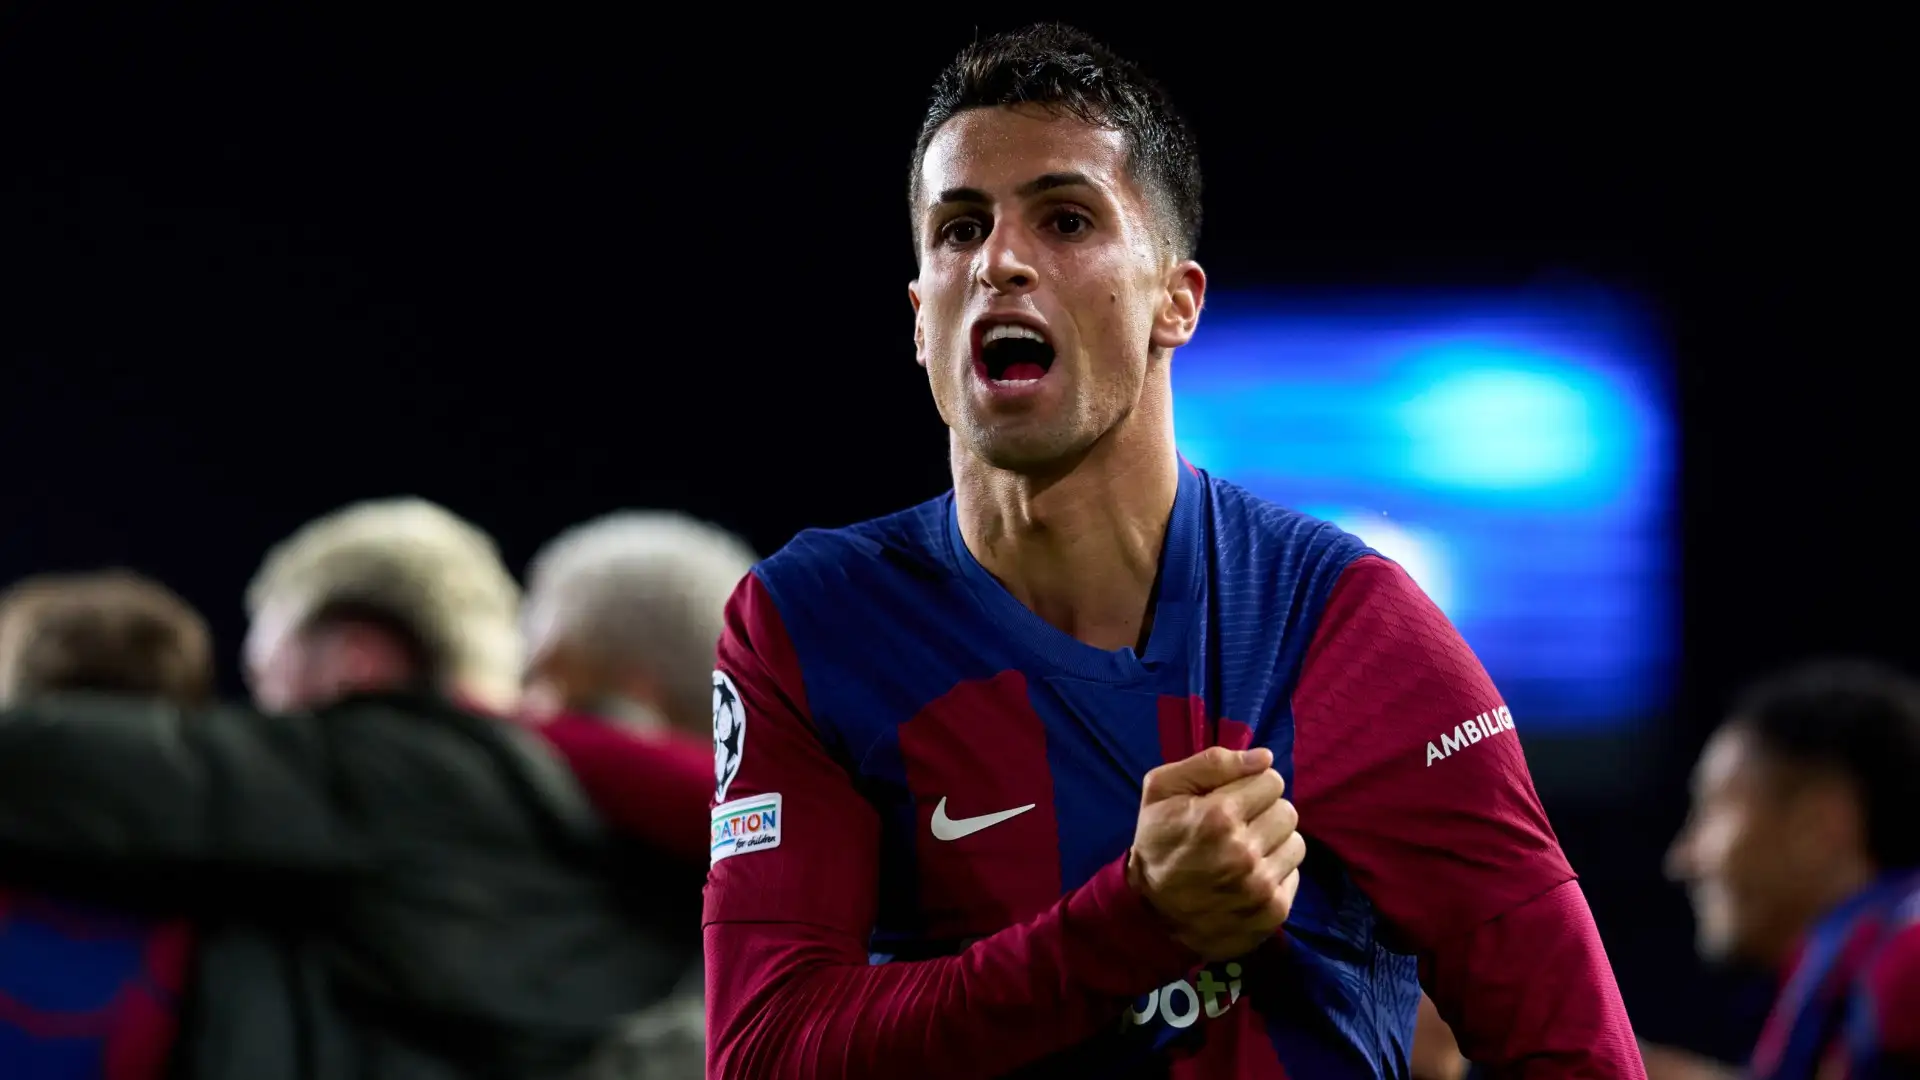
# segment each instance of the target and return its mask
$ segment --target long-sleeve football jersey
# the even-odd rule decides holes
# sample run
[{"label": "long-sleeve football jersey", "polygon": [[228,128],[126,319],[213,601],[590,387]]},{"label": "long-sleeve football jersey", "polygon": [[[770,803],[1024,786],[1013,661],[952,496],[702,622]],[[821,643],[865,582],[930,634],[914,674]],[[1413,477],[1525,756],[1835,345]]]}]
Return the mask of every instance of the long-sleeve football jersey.
[{"label": "long-sleeve football jersey", "polygon": [[1908,868],[1890,872],[1823,916],[1810,930],[1797,955],[1758,1044],[1749,1071],[1754,1080],[1910,1080],[1920,1076],[1920,870]]},{"label": "long-sleeve football jersey", "polygon": [[[1275,506],[1189,466],[1183,469],[1163,549],[1152,628],[1143,652],[1096,650],[1047,624],[1003,589],[962,543],[952,495],[852,528],[804,533],[747,577],[732,598],[714,680],[717,785],[706,909],[710,1075],[727,1079],[1034,1076],[1305,1078],[1404,1076],[1422,981],[1472,1059],[1510,1076],[1642,1077],[1644,1070],[1590,913],[1534,793],[1510,711],[1457,632],[1401,569],[1333,526]],[[1125,881],[1143,774],[1213,745],[1271,747],[1310,846],[1297,899],[1283,933],[1236,961],[1202,965]]]}]

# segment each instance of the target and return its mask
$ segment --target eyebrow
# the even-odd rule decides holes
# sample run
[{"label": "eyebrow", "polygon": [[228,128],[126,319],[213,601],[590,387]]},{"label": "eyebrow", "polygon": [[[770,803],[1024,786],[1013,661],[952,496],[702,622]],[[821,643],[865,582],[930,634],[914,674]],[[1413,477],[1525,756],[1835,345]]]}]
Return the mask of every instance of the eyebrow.
[{"label": "eyebrow", "polygon": [[[1022,198],[1028,198],[1052,190],[1068,187],[1091,187],[1095,186],[1089,177],[1080,172],[1054,172],[1041,175],[1020,185],[1014,194]],[[983,190],[969,187],[958,187],[943,190],[934,202],[935,206],[948,203],[985,203],[993,201]]]}]

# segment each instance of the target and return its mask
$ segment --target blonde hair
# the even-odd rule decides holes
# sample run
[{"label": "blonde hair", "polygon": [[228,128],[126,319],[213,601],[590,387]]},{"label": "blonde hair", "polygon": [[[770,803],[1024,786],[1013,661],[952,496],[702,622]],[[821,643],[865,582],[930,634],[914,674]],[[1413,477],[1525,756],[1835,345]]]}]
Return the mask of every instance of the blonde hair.
[{"label": "blonde hair", "polygon": [[731,592],[757,561],[746,541],[720,527],[677,512],[626,512],[613,513],[571,528],[547,544],[533,559],[528,573],[527,634],[531,648],[540,648],[551,640],[569,639],[625,669],[643,671],[657,679],[677,716],[710,715],[714,653],[724,627],[724,607]]},{"label": "blonde hair", "polygon": [[487,533],[438,505],[415,496],[358,502],[311,522],[271,550],[247,590],[248,613],[256,619],[270,605],[297,626],[334,607],[360,608],[381,613],[408,631],[425,651],[430,675],[447,690],[461,693],[490,708],[510,708],[518,695],[521,654],[517,625],[520,591]]}]

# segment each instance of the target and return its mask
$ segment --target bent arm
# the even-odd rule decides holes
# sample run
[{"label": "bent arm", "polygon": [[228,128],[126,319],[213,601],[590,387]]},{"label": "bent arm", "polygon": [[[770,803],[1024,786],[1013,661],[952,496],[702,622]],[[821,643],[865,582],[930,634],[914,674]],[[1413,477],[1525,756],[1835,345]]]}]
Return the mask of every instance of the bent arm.
[{"label": "bent arm", "polygon": [[880,818],[821,740],[808,714],[798,663],[771,599],[756,577],[748,576],[730,603],[716,681],[716,738],[722,802],[713,809],[712,864],[706,897],[708,1075],[738,1080],[808,1080],[996,1075],[1071,1046],[1118,1020],[1131,999],[1189,971],[1196,962],[1127,882],[1122,859],[1034,919],[976,942],[952,958],[870,965],[865,945],[877,914]]},{"label": "bent arm", "polygon": [[57,696],[0,712],[0,850],[17,858],[46,859],[67,867],[108,869],[117,875],[172,873],[182,867],[330,871],[356,865],[365,855],[364,834],[333,797],[324,724],[313,716],[270,716],[224,707],[190,710],[135,699]]},{"label": "bent arm", "polygon": [[1156,917],[1126,884],[1123,865],[1117,861],[1035,920],[975,942],[958,955],[932,960],[869,965],[856,940],[837,930],[791,923],[710,923],[706,929],[709,996],[710,1074],[761,1080],[852,1080],[907,1076],[933,1078],[998,1075],[1078,1044],[1110,1025],[1137,994],[1189,972],[1194,959],[1172,942]]},{"label": "bent arm", "polygon": [[1512,716],[1472,652],[1444,616],[1399,567],[1374,555],[1348,566],[1329,598],[1295,692],[1295,788],[1303,832],[1336,854],[1388,924],[1420,954],[1424,985],[1470,1061],[1497,1076],[1639,1078],[1645,1074],[1624,1008],[1590,912],[1535,793]]}]

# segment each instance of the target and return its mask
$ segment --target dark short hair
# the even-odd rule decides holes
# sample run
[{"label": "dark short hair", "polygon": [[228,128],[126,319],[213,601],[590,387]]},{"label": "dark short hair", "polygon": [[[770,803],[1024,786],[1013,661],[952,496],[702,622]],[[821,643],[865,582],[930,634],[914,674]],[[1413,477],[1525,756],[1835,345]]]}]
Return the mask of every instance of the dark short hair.
[{"label": "dark short hair", "polygon": [[1920,866],[1920,684],[1889,667],[1863,660],[1828,660],[1801,665],[1755,684],[1737,701],[1730,723],[1754,736],[1763,750],[1787,764],[1829,770],[1846,777],[1856,788],[1866,817],[1868,854],[1883,870]]},{"label": "dark short hair", "polygon": [[1045,22],[980,41],[961,51],[936,80],[914,151],[908,192],[918,230],[920,170],[927,149],[939,129],[954,116],[970,109],[1035,104],[1122,132],[1129,143],[1128,172],[1160,203],[1166,234],[1183,259],[1197,251],[1202,221],[1202,177],[1196,139],[1162,88],[1134,65],[1074,27]]},{"label": "dark short hair", "polygon": [[161,698],[186,705],[204,701],[212,692],[214,677],[211,637],[204,619],[182,598],[159,583],[130,571],[116,569],[92,573],[36,576],[18,583],[0,597],[0,646],[10,653],[11,693],[23,697],[66,691],[89,691]]}]

